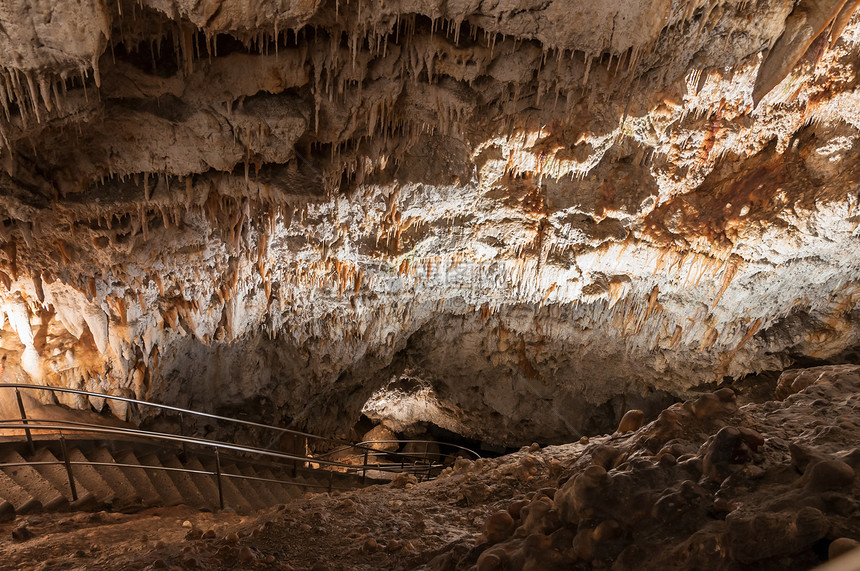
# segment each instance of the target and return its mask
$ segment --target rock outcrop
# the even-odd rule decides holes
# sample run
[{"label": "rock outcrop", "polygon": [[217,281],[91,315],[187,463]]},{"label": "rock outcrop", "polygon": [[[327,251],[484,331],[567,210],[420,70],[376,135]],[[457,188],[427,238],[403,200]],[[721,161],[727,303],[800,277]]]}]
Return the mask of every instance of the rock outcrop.
[{"label": "rock outcrop", "polygon": [[[860,343],[860,212],[860,96],[857,67],[860,33],[856,1],[698,0],[454,2],[281,1],[274,0],[69,2],[18,0],[0,6],[0,270],[6,379],[93,389],[224,411],[252,404],[263,418],[327,432],[343,429],[364,410],[392,424],[422,420],[469,436],[503,444],[562,439],[614,425],[632,407],[650,415],[695,385],[788,366],[799,357],[827,358]],[[70,406],[103,405],[69,398]]]}]

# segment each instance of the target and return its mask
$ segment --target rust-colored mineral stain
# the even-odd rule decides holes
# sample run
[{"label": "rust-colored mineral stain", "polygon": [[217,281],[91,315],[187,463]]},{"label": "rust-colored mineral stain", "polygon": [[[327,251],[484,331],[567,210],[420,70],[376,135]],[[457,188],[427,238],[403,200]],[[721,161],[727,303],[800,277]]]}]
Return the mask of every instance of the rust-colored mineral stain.
[{"label": "rust-colored mineral stain", "polygon": [[770,150],[761,152],[766,158],[759,156],[749,160],[739,168],[730,164],[737,159],[728,155],[698,189],[688,194],[671,199],[649,213],[643,224],[643,233],[653,241],[662,245],[676,244],[685,248],[705,238],[711,249],[730,249],[739,229],[748,224],[773,221],[786,205],[788,195],[796,203],[811,200],[809,189],[815,187],[807,183],[805,173],[783,155],[776,154],[773,145]]},{"label": "rust-colored mineral stain", "polygon": [[683,328],[679,325],[676,327],[670,342],[669,348],[674,348],[680,340],[683,332]]},{"label": "rust-colored mineral stain", "polygon": [[525,339],[520,338],[518,358],[520,368],[524,376],[528,379],[535,379],[539,377],[539,372],[530,362],[526,354]]},{"label": "rust-colored mineral stain", "polygon": [[658,301],[659,289],[657,285],[655,285],[652,290],[647,299],[648,301],[648,306],[645,314],[643,320],[643,322],[648,320],[654,310],[660,305]]},{"label": "rust-colored mineral stain", "polygon": [[736,273],[741,262],[738,258],[734,258],[726,264],[723,274],[723,277],[720,288],[715,298],[711,308],[715,308],[732,281]]}]

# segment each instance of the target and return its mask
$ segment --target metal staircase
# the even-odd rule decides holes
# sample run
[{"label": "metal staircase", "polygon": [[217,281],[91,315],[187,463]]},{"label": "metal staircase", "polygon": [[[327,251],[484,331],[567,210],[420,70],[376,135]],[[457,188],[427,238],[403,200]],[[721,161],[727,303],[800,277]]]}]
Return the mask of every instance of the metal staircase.
[{"label": "metal staircase", "polygon": [[[444,454],[383,452],[371,442],[354,444],[298,431],[127,398],[72,389],[19,384],[0,384],[0,391],[14,391],[20,417],[0,419],[0,431],[7,439],[0,446],[0,521],[32,512],[105,509],[128,511],[153,506],[185,505],[210,510],[229,508],[241,514],[287,502],[309,492],[344,490],[386,481],[403,472],[410,473],[421,479],[434,477],[443,467]],[[131,407],[153,407],[163,413],[178,415],[178,433],[150,431],[128,426],[110,426],[67,420],[45,419],[28,417],[21,391],[45,391],[122,401]],[[323,441],[326,447],[352,451],[352,457],[345,461],[328,460],[329,454],[309,456],[196,436],[187,429],[187,419],[197,417],[263,432],[270,431],[295,438]],[[450,450],[477,457],[476,453],[456,445],[444,445]]]}]

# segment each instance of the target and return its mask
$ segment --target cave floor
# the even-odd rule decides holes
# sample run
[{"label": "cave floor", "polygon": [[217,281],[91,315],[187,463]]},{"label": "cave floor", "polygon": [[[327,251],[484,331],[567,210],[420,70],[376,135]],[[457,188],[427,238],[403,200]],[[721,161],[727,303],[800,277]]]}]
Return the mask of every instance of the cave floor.
[{"label": "cave floor", "polygon": [[780,399],[742,406],[733,392],[725,388],[667,408],[656,420],[628,432],[600,436],[565,445],[542,447],[535,444],[503,457],[473,461],[461,459],[434,481],[419,483],[404,475],[387,484],[341,493],[307,494],[297,501],[248,516],[203,512],[182,506],[127,513],[78,513],[21,516],[0,526],[0,567],[11,569],[155,569],[159,568],[341,570],[410,569],[690,569],[809,569],[860,543],[860,477],[860,365],[811,368],[776,388]]},{"label": "cave floor", "polygon": [[[289,506],[281,506],[246,517],[232,513],[210,513],[183,506],[150,509],[130,514],[108,512],[19,516],[16,521],[0,526],[0,558],[9,569],[117,569],[180,568],[231,569],[255,567],[281,569],[378,569],[411,568],[421,565],[453,543],[476,538],[488,510],[505,508],[506,500],[488,504],[483,499],[470,506],[444,498],[456,492],[452,481],[447,487],[441,481],[403,487],[379,486],[342,494],[311,494]],[[12,532],[25,526],[33,535],[24,541],[12,538]],[[515,491],[520,494],[547,482],[533,482]],[[205,533],[212,529],[211,538],[196,538],[194,529]]]}]

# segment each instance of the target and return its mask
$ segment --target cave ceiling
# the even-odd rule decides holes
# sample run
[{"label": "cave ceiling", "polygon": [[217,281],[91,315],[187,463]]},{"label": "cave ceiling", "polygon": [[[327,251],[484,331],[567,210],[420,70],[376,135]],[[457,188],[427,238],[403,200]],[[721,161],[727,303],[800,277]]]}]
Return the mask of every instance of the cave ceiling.
[{"label": "cave ceiling", "polygon": [[[11,0],[0,5],[0,297],[5,380],[67,386],[215,410],[255,406],[263,418],[323,432],[341,431],[364,413],[399,427],[417,420],[498,444],[561,440],[612,424],[624,406],[658,407],[700,385],[788,367],[799,359],[828,359],[860,343],[860,79],[860,13],[857,0],[621,0],[180,1]],[[69,397],[65,405],[98,408],[103,404]]]}]

